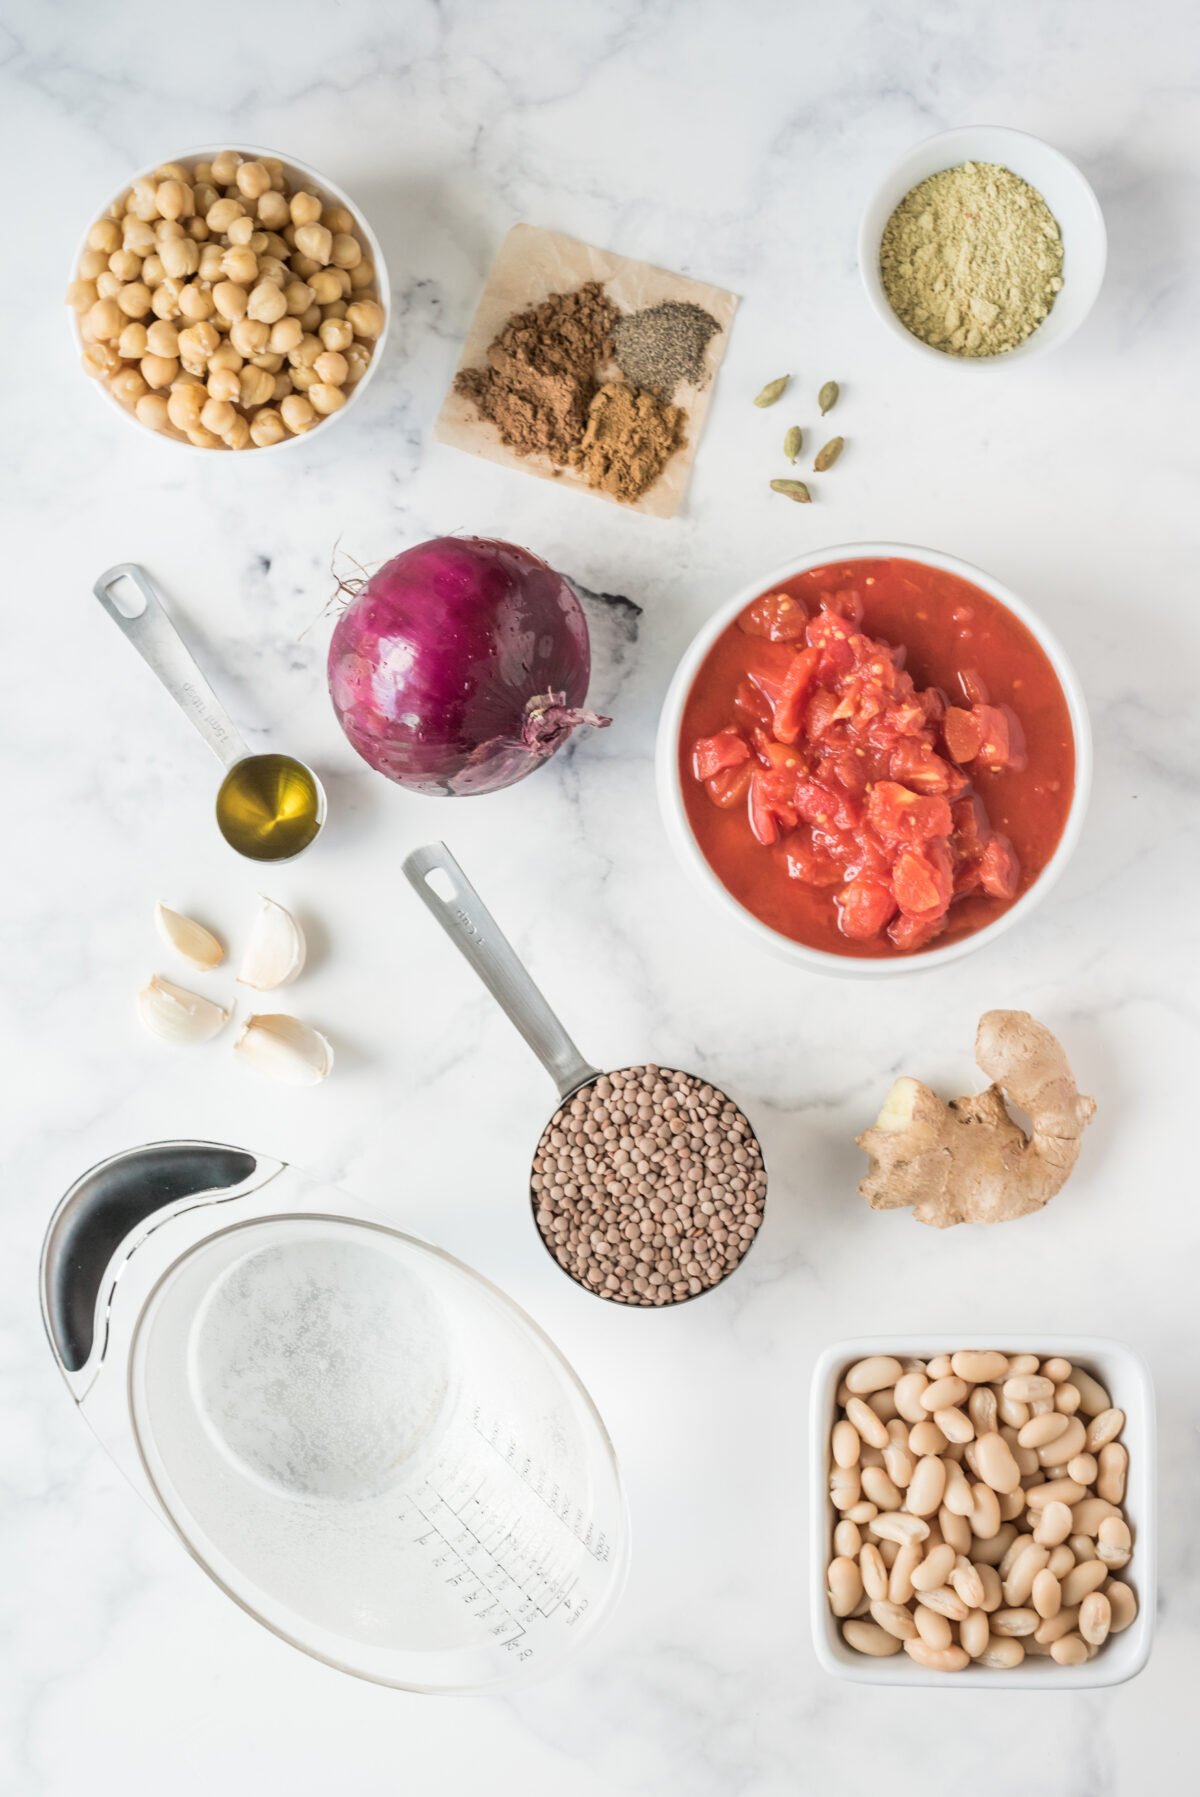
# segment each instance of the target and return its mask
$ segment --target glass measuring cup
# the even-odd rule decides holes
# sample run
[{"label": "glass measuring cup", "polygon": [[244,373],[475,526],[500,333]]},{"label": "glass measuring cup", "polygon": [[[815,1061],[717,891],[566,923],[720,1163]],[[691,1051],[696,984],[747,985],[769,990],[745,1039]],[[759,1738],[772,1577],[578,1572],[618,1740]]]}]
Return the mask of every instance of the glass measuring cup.
[{"label": "glass measuring cup", "polygon": [[314,842],[325,822],[326,798],[319,779],[311,769],[293,757],[277,753],[252,754],[217,699],[171,621],[149,576],[138,564],[126,563],[109,568],[94,584],[95,595],[135,649],[148,664],[226,770],[216,799],[216,819],[222,835],[233,850],[253,860],[276,862],[293,859]]},{"label": "glass measuring cup", "polygon": [[42,1309],[52,1349],[74,1398],[116,1463],[225,1593],[288,1642],[336,1667],[378,1682],[427,1693],[490,1690],[545,1674],[593,1630],[623,1589],[629,1521],[611,1442],[587,1393],[552,1343],[500,1290],[437,1248],[402,1233],[296,1168],[220,1143],[165,1142],[123,1152],[83,1175],[56,1210],[42,1251]]},{"label": "glass measuring cup", "polygon": [[[639,1307],[669,1307],[712,1289],[738,1267],[756,1238],[766,1195],[766,1173],[760,1143],[744,1115],[720,1089],[673,1069],[620,1069],[607,1076],[585,1061],[444,844],[428,844],[411,852],[402,865],[410,883],[550,1074],[563,1101],[542,1134],[531,1172],[531,1210],[543,1246],[566,1275],[600,1298]],[[642,1075],[638,1097],[672,1086],[690,1092],[682,1107],[667,1098],[655,1122],[656,1143],[638,1122],[621,1125],[627,1136],[612,1148],[596,1133],[575,1160],[576,1168],[587,1154],[609,1163],[586,1177],[587,1190],[579,1197],[584,1174],[569,1174],[571,1204],[559,1204],[558,1179],[546,1179],[556,1137],[581,1142],[586,1119],[576,1116],[585,1093],[598,1123],[611,1098],[620,1111],[633,1075]],[[736,1163],[728,1170],[706,1141],[698,1154],[693,1130],[696,1087],[709,1114],[735,1119]],[[620,1166],[645,1152],[632,1180]],[[736,1250],[725,1251],[736,1230]],[[544,1215],[557,1246],[542,1227]]]}]

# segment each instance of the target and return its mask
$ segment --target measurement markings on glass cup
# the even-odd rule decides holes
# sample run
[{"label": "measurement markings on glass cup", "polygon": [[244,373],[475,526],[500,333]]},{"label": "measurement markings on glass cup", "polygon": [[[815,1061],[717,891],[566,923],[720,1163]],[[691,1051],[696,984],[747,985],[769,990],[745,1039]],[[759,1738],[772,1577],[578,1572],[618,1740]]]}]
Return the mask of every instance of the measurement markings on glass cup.
[{"label": "measurement markings on glass cup", "polygon": [[611,1546],[606,1532],[597,1528],[593,1519],[563,1490],[546,1469],[534,1466],[531,1456],[522,1452],[517,1438],[505,1430],[498,1416],[484,1419],[481,1408],[476,1406],[472,1413],[473,1426],[483,1441],[522,1482],[532,1495],[548,1508],[595,1560],[604,1563],[610,1558]]}]

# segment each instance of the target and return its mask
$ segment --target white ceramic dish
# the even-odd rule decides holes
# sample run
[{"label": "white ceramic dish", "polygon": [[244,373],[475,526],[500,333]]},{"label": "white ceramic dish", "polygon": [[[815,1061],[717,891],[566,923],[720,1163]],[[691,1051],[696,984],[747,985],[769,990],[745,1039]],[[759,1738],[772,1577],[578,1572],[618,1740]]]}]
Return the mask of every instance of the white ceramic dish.
[{"label": "white ceramic dish", "polygon": [[[890,332],[924,357],[965,370],[982,370],[1017,364],[1064,343],[1087,317],[1101,288],[1106,262],[1107,241],[1103,215],[1093,190],[1079,169],[1061,152],[1036,137],[1009,128],[981,126],[943,132],[916,145],[891,166],[868,202],[860,225],[858,250],[860,273],[871,306]],[[1015,349],[989,357],[957,357],[923,343],[900,322],[888,301],[879,272],[879,250],[884,229],[895,207],[914,186],[932,175],[967,161],[1002,164],[1039,191],[1059,223],[1064,247],[1063,286],[1046,321]]]},{"label": "white ceramic dish", "polygon": [[[239,461],[291,448],[318,433],[322,435],[349,415],[376,374],[390,327],[392,312],[388,271],[382,249],[360,206],[345,191],[305,163],[268,148],[223,142],[199,147],[159,159],[132,173],[119,189],[91,211],[72,260],[68,280],[73,280],[92,224],[137,180],[153,174],[164,162],[175,161],[188,165],[211,158],[222,150],[233,150],[245,159],[270,158],[281,161],[292,185],[300,185],[326,202],[344,206],[352,214],[375,267],[378,302],[384,308],[385,320],[366,371],[349,394],[346,405],[303,434],[285,436],[279,443],[265,446],[251,445],[242,452],[224,452]],[[179,450],[211,459],[221,453],[140,424],[133,412],[122,405],[110,391],[106,382],[81,374],[81,378],[98,392],[101,400],[145,438],[153,438]],[[67,307],[68,322],[77,360],[84,346],[76,313]]]},{"label": "white ceramic dish", "polygon": [[973,1665],[958,1674],[929,1673],[904,1654],[874,1660],[847,1647],[826,1599],[825,1574],[830,1557],[834,1513],[828,1497],[830,1438],[837,1387],[848,1366],[870,1354],[929,1357],[970,1345],[961,1334],[847,1339],[825,1348],[814,1369],[810,1400],[810,1597],[813,1639],[817,1657],[826,1673],[858,1683],[893,1686],[935,1686],[947,1690],[1015,1689],[1069,1691],[1121,1684],[1139,1674],[1149,1658],[1154,1634],[1157,1566],[1157,1482],[1154,1389],[1148,1367],[1134,1350],[1112,1338],[1047,1334],[1043,1336],[986,1335],[986,1346],[1009,1354],[1035,1353],[1041,1358],[1060,1355],[1095,1375],[1127,1418],[1122,1437],[1130,1455],[1125,1509],[1134,1537],[1133,1557],[1120,1577],[1134,1587],[1140,1608],[1132,1625],[1108,1640],[1093,1660],[1076,1667],[1061,1667],[1047,1657],[1029,1657],[1013,1670],[991,1670]]},{"label": "white ceramic dish", "polygon": [[[656,777],[660,807],[668,837],[682,865],[700,887],[773,953],[810,970],[848,978],[899,976],[941,967],[981,948],[1028,916],[1047,894],[1067,864],[1082,832],[1092,777],[1091,731],[1082,687],[1060,644],[1032,610],[1007,588],[971,564],[932,549],[892,543],[866,543],[818,549],[754,581],[716,611],[702,627],[685,652],[670,683],[661,714],[656,748]],[[994,921],[972,935],[911,955],[860,957],[838,955],[791,940],[758,919],[729,892],[705,858],[686,819],[678,768],[678,742],[683,710],[698,670],[714,641],[743,608],[759,596],[796,575],[827,564],[878,558],[905,558],[951,573],[978,586],[1014,613],[1031,632],[1053,665],[1066,698],[1074,736],[1076,763],[1075,786],[1067,822],[1055,853],[1029,890]]]}]

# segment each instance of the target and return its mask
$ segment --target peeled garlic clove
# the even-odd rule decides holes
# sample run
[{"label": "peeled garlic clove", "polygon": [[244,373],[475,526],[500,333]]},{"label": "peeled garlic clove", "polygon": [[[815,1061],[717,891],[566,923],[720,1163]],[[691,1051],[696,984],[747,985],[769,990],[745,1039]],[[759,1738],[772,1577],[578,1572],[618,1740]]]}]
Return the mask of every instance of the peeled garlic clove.
[{"label": "peeled garlic clove", "polygon": [[239,982],[263,991],[275,989],[295,979],[304,966],[306,953],[305,939],[301,927],[285,908],[260,894],[260,909],[237,977]]},{"label": "peeled garlic clove", "polygon": [[190,992],[156,975],[137,996],[138,1015],[143,1028],[158,1040],[174,1045],[193,1044],[209,1040],[221,1030],[229,1019],[231,1012],[210,1000]]},{"label": "peeled garlic clove", "polygon": [[198,968],[206,970],[216,966],[224,959],[224,949],[215,935],[199,923],[165,906],[160,901],[155,909],[155,924],[160,937],[179,954]]},{"label": "peeled garlic clove", "polygon": [[288,1014],[256,1014],[249,1018],[234,1045],[234,1049],[265,1074],[281,1082],[296,1085],[315,1085],[324,1079],[332,1069],[334,1057],[331,1045],[322,1034]]}]

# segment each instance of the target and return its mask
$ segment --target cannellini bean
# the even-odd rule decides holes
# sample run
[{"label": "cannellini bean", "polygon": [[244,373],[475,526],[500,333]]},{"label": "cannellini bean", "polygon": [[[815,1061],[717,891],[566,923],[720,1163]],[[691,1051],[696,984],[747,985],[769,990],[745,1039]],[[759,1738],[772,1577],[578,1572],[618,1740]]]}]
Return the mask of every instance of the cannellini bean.
[{"label": "cannellini bean", "polygon": [[1002,1522],[994,1537],[980,1538],[977,1529],[971,1557],[976,1564],[988,1564],[998,1567],[1018,1533],[1014,1523]]},{"label": "cannellini bean", "polygon": [[864,1587],[860,1569],[856,1561],[846,1556],[839,1556],[830,1563],[827,1572],[827,1593],[830,1605],[835,1616],[842,1618],[849,1616],[863,1596]]},{"label": "cannellini bean", "polygon": [[1095,1456],[1086,1453],[1077,1455],[1068,1462],[1065,1475],[1086,1486],[1093,1484],[1098,1477],[1099,1467]]},{"label": "cannellini bean", "polygon": [[929,1524],[915,1515],[898,1512],[890,1512],[873,1517],[868,1524],[868,1532],[877,1538],[894,1540],[902,1544],[906,1542],[922,1542],[929,1537]]},{"label": "cannellini bean", "polygon": [[892,1603],[885,1599],[871,1601],[869,1612],[874,1621],[890,1635],[901,1641],[913,1638],[917,1632],[917,1622],[912,1611],[905,1606]]},{"label": "cannellini bean", "polygon": [[1002,1521],[1014,1521],[1021,1517],[1025,1508],[1025,1494],[1021,1488],[1017,1488],[1013,1492],[999,1495],[998,1502]]},{"label": "cannellini bean", "polygon": [[967,1518],[972,1517],[974,1501],[971,1486],[958,1463],[952,1460],[946,1462],[946,1476],[943,1502],[946,1509],[956,1516]]},{"label": "cannellini bean", "polygon": [[831,1501],[835,1509],[844,1512],[858,1501],[861,1491],[861,1476],[858,1467],[854,1465],[843,1467],[839,1465],[831,1470],[829,1484]]},{"label": "cannellini bean", "polygon": [[979,1607],[989,1614],[1002,1606],[1003,1601],[1002,1582],[996,1567],[975,1559],[973,1563],[983,1588],[983,1596]]},{"label": "cannellini bean", "polygon": [[981,1540],[990,1540],[998,1534],[1001,1526],[1001,1517],[996,1493],[982,1481],[972,1485],[972,1508],[970,1518],[973,1534]]},{"label": "cannellini bean", "polygon": [[1007,1443],[999,1433],[992,1433],[979,1438],[975,1444],[975,1462],[981,1479],[997,1493],[1006,1494],[1014,1492],[1020,1484],[1020,1470]]},{"label": "cannellini bean", "polygon": [[[889,1442],[883,1453],[884,1464],[893,1482],[903,1489],[908,1487],[916,1467],[916,1458],[907,1445],[907,1433],[904,1423],[898,1420],[889,1424]],[[898,1436],[891,1433],[892,1429],[899,1430]]]},{"label": "cannellini bean", "polygon": [[1031,1602],[1039,1617],[1043,1619],[1049,1619],[1057,1615],[1061,1607],[1062,1597],[1059,1580],[1047,1565],[1037,1572],[1031,1588]]},{"label": "cannellini bean", "polygon": [[925,1365],[925,1369],[932,1381],[949,1376],[951,1372],[952,1364],[950,1355],[946,1353],[941,1353],[928,1360]]},{"label": "cannellini bean", "polygon": [[922,1605],[939,1613],[954,1621],[961,1621],[968,1612],[968,1607],[952,1588],[944,1586],[931,1590],[918,1590],[914,1593],[917,1604]]},{"label": "cannellini bean", "polygon": [[935,1422],[949,1443],[964,1444],[972,1440],[975,1434],[974,1426],[966,1412],[957,1407],[941,1408],[933,1414]]},{"label": "cannellini bean", "polygon": [[1100,1448],[1097,1487],[1099,1498],[1118,1506],[1124,1501],[1128,1463],[1128,1454],[1123,1445],[1115,1441],[1111,1441]]},{"label": "cannellini bean", "polygon": [[[834,1462],[840,1468],[846,1469],[857,1464],[859,1460],[861,1445],[858,1433],[851,1422],[843,1419],[835,1424],[832,1432],[831,1445]],[[264,371],[258,370],[266,379],[271,380]]]},{"label": "cannellini bean", "polygon": [[1072,1534],[1092,1538],[1097,1537],[1104,1520],[1122,1515],[1119,1507],[1105,1498],[1097,1496],[1087,1496],[1072,1507]]},{"label": "cannellini bean", "polygon": [[856,1556],[860,1553],[862,1546],[861,1532],[856,1524],[843,1518],[834,1526],[833,1543],[836,1555]]},{"label": "cannellini bean", "polygon": [[863,1464],[861,1475],[862,1491],[882,1511],[899,1511],[905,1500],[904,1496],[888,1476],[882,1465]]},{"label": "cannellini bean", "polygon": [[967,1412],[977,1436],[995,1431],[999,1422],[997,1399],[994,1391],[987,1386],[974,1388],[970,1393],[967,1404]]},{"label": "cannellini bean", "polygon": [[1049,1558],[1049,1548],[1031,1541],[1017,1557],[1004,1580],[1004,1595],[1006,1604],[1019,1607],[1028,1603],[1036,1576],[1047,1565]]},{"label": "cannellini bean", "polygon": [[859,1564],[863,1589],[872,1601],[884,1599],[888,1594],[889,1575],[878,1546],[872,1543],[867,1543],[862,1547],[859,1557]]},{"label": "cannellini bean", "polygon": [[922,1457],[940,1455],[948,1445],[946,1438],[933,1420],[927,1420],[914,1425],[909,1433],[908,1444],[913,1454]]},{"label": "cannellini bean", "polygon": [[938,1589],[946,1583],[955,1566],[957,1557],[953,1547],[944,1543],[931,1547],[927,1547],[922,1561],[912,1572],[911,1581],[915,1590],[924,1591]]},{"label": "cannellini bean", "polygon": [[[923,1421],[928,1413],[920,1401],[922,1393],[927,1389],[929,1382],[924,1372],[905,1372],[895,1385],[894,1394],[899,1416],[911,1425]],[[328,346],[340,348],[345,346],[340,344]]]},{"label": "cannellini bean", "polygon": [[1064,1543],[1052,1548],[1049,1560],[1047,1564],[1047,1569],[1057,1580],[1061,1580],[1077,1561],[1068,1544]]},{"label": "cannellini bean", "polygon": [[1068,1381],[1056,1386],[1054,1405],[1056,1411],[1062,1414],[1071,1415],[1076,1413],[1080,1409],[1081,1399],[1079,1390],[1073,1382]]},{"label": "cannellini bean", "polygon": [[1028,1404],[1004,1395],[1002,1388],[997,1398],[997,1412],[999,1421],[1017,1430],[1030,1420],[1031,1412]]},{"label": "cannellini bean", "polygon": [[952,1354],[951,1367],[955,1375],[971,1384],[983,1384],[1003,1380],[1009,1373],[1009,1358],[997,1351],[963,1350]]},{"label": "cannellini bean", "polygon": [[899,1639],[889,1634],[876,1623],[857,1620],[849,1620],[842,1623],[842,1635],[847,1644],[857,1652],[873,1657],[887,1657],[902,1652],[902,1645]]},{"label": "cannellini bean", "polygon": [[960,1644],[973,1660],[985,1651],[990,1635],[988,1616],[980,1607],[972,1610],[959,1626],[959,1634]]},{"label": "cannellini bean", "polygon": [[1064,1542],[1074,1530],[1073,1511],[1062,1501],[1052,1500],[1039,1509],[1034,1534],[1035,1541],[1052,1548]]},{"label": "cannellini bean", "polygon": [[1062,1582],[1062,1604],[1069,1608],[1080,1604],[1085,1597],[1104,1583],[1109,1575],[1109,1570],[1099,1558],[1077,1564],[1066,1576]]},{"label": "cannellini bean", "polygon": [[1029,1607],[1001,1608],[990,1616],[990,1627],[993,1634],[1003,1636],[1017,1637],[1033,1634],[1041,1619],[1035,1610]]},{"label": "cannellini bean", "polygon": [[969,1664],[968,1653],[960,1646],[951,1646],[939,1650],[931,1647],[921,1638],[905,1641],[903,1651],[925,1669],[943,1672],[952,1672],[961,1670]]},{"label": "cannellini bean", "polygon": [[1055,1387],[1052,1381],[1034,1372],[1009,1376],[1003,1383],[1003,1395],[1014,1402],[1028,1403],[1035,1399],[1046,1398],[1053,1399]]},{"label": "cannellini bean", "polygon": [[1080,1564],[1094,1560],[1098,1557],[1095,1544],[1091,1537],[1081,1534],[1074,1534],[1068,1538],[1067,1544],[1074,1556],[1076,1563]]},{"label": "cannellini bean", "polygon": [[1138,1609],[1136,1595],[1127,1583],[1116,1580],[1111,1580],[1105,1588],[1105,1594],[1109,1601],[1111,1613],[1110,1633],[1118,1633],[1126,1628],[1135,1620]]},{"label": "cannellini bean", "polygon": [[1072,1370],[1071,1363],[1062,1357],[1052,1357],[1043,1362],[1040,1370],[1044,1376],[1051,1379],[1056,1385],[1065,1381],[1071,1377]]},{"label": "cannellini bean", "polygon": [[967,1555],[972,1543],[972,1534],[969,1520],[949,1510],[943,1504],[938,1513],[938,1525],[943,1542],[953,1547],[957,1555]]},{"label": "cannellini bean", "polygon": [[1128,1524],[1119,1516],[1107,1517],[1100,1523],[1097,1544],[1097,1558],[1110,1568],[1124,1568],[1131,1556],[1132,1538]]},{"label": "cannellini bean", "polygon": [[[860,1396],[894,1385],[902,1375],[902,1369],[899,1361],[890,1356],[876,1355],[868,1357],[852,1366],[845,1375],[844,1383],[849,1394]],[[320,343],[318,338],[316,353],[320,353]]]},{"label": "cannellini bean", "polygon": [[1007,1637],[991,1634],[985,1648],[978,1656],[978,1664],[991,1669],[1011,1669],[1020,1664],[1025,1656],[1025,1648],[1022,1641],[1012,1636]]},{"label": "cannellini bean", "polygon": [[888,1597],[893,1603],[909,1603],[913,1598],[912,1573],[923,1557],[923,1550],[919,1541],[900,1544],[889,1573]]},{"label": "cannellini bean", "polygon": [[919,1460],[908,1488],[906,1499],[906,1507],[914,1516],[927,1517],[935,1513],[941,1504],[946,1482],[946,1468],[942,1460],[935,1456],[925,1456]]},{"label": "cannellini bean", "polygon": [[1040,1621],[1033,1637],[1042,1644],[1048,1646],[1076,1629],[1079,1617],[1079,1607],[1061,1608],[1055,1617]]},{"label": "cannellini bean", "polygon": [[972,1609],[982,1609],[985,1592],[983,1579],[979,1570],[964,1555],[958,1554],[955,1565],[947,1581],[959,1597]]},{"label": "cannellini bean", "polygon": [[932,1381],[921,1394],[920,1401],[926,1412],[931,1414],[941,1409],[957,1406],[967,1399],[969,1391],[966,1381],[951,1375]]},{"label": "cannellini bean", "polygon": [[1087,1594],[1080,1607],[1079,1633],[1087,1644],[1096,1648],[1103,1644],[1111,1630],[1112,1614],[1109,1598],[1098,1590]]},{"label": "cannellini bean", "polygon": [[[860,1499],[857,1503],[850,1505],[843,1513],[845,1519],[853,1522],[858,1525],[864,1525],[870,1522],[878,1513],[876,1506],[865,1499]],[[273,438],[275,442],[281,439]]]},{"label": "cannellini bean", "polygon": [[[1078,1417],[1067,1418],[1064,1430],[1048,1442],[1037,1448],[1038,1463],[1043,1467],[1065,1464],[1083,1451],[1086,1439],[1086,1430]],[[1056,1412],[1043,1420],[1060,1420]]]},{"label": "cannellini bean", "polygon": [[1060,1436],[1067,1430],[1069,1420],[1056,1412],[1050,1411],[1035,1416],[1018,1431],[1018,1443],[1025,1448],[1040,1449]]},{"label": "cannellini bean", "polygon": [[1065,1666],[1083,1664],[1089,1657],[1087,1645],[1078,1634],[1066,1634],[1051,1645],[1051,1656],[1057,1664]]},{"label": "cannellini bean", "polygon": [[1112,1408],[1109,1396],[1104,1387],[1089,1374],[1075,1366],[1072,1370],[1071,1382],[1080,1393],[1080,1408],[1087,1417],[1096,1417]]},{"label": "cannellini bean", "polygon": [[846,1417],[862,1439],[879,1450],[887,1446],[889,1438],[886,1425],[863,1399],[851,1395],[846,1403]]},{"label": "cannellini bean", "polygon": [[1040,1510],[1050,1503],[1057,1501],[1072,1506],[1077,1503],[1087,1495],[1087,1488],[1068,1478],[1061,1478],[1046,1481],[1028,1492],[1028,1504],[1031,1509]]},{"label": "cannellini bean", "polygon": [[1023,1480],[1027,1480],[1042,1470],[1036,1450],[1021,1447],[1019,1443],[1018,1432],[1015,1428],[1004,1424],[999,1432],[1007,1444]]},{"label": "cannellini bean", "polygon": [[905,1616],[912,1616],[915,1623],[915,1631],[931,1648],[942,1649],[951,1646],[953,1637],[950,1623],[944,1616],[923,1606],[918,1606],[915,1613],[904,1610]]}]

